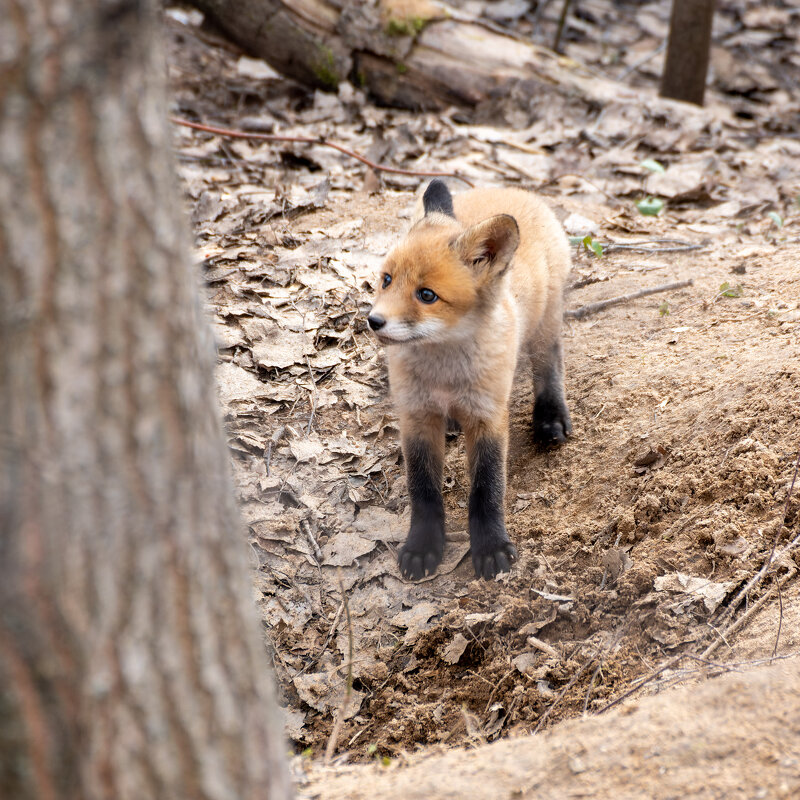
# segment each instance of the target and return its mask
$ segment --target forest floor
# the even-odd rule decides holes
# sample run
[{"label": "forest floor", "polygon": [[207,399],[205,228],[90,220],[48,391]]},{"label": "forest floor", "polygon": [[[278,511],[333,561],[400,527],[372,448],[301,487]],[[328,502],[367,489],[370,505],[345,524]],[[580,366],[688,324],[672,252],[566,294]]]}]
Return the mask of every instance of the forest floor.
[{"label": "forest floor", "polygon": [[[334,139],[377,160],[409,168],[456,171],[478,184],[518,185],[543,194],[574,237],[590,233],[603,255],[577,244],[567,308],[691,277],[691,286],[634,300],[565,324],[566,392],[575,431],[558,451],[538,452],[530,440],[532,383],[521,373],[512,399],[507,524],[521,557],[511,573],[491,582],[475,581],[468,553],[464,445],[460,436],[447,444],[445,485],[448,532],[444,563],[436,576],[413,585],[400,578],[395,555],[407,529],[407,494],[383,356],[364,322],[381,260],[405,229],[423,179],[375,173],[323,146],[244,142],[176,128],[176,148],[220,350],[219,381],[238,489],[254,557],[254,593],[268,631],[291,740],[309,765],[323,754],[338,716],[337,755],[353,761],[403,762],[420,748],[474,745],[553,728],[563,720],[607,711],[636,690],[649,693],[799,655],[800,482],[789,498],[800,442],[800,195],[798,121],[800,79],[784,40],[796,42],[800,16],[772,6],[774,21],[751,2],[735,12],[723,3],[720,55],[705,109],[659,101],[647,76],[635,71],[615,104],[558,94],[531,104],[518,97],[469,117],[459,110],[437,115],[374,108],[350,86],[333,96],[297,88],[193,22],[192,11],[167,12],[174,113],[196,121]],[[640,32],[637,49],[618,56],[611,77],[618,77],[664,36],[669,3],[652,2],[622,21]],[[598,71],[612,44],[570,43]],[[662,213],[645,217],[635,204],[650,195],[665,201]],[[755,41],[761,48],[749,71],[733,80]],[[614,10],[609,2],[590,5],[599,19]]]}]

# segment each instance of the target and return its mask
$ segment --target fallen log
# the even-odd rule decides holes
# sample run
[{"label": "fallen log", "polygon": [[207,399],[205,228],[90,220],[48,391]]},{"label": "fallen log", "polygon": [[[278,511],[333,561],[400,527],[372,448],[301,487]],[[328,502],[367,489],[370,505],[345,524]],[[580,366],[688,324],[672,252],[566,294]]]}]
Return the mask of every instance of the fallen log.
[{"label": "fallen log", "polygon": [[345,79],[366,90],[373,99],[385,105],[431,110],[454,106],[474,106],[519,85],[531,96],[547,92],[590,97],[595,101],[620,97],[620,86],[592,75],[570,60],[434,0],[381,0],[375,5],[353,0],[240,0],[234,4],[225,0],[191,0],[209,19],[250,54],[262,58],[280,72],[304,84],[332,91]]}]

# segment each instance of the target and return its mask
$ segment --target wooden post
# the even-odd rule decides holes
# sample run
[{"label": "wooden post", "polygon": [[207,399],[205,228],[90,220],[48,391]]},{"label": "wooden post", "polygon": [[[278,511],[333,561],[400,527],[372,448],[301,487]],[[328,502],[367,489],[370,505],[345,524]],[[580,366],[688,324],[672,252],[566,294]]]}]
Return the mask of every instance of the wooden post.
[{"label": "wooden post", "polygon": [[703,104],[709,58],[713,16],[715,0],[673,0],[667,53],[660,91],[661,96],[701,105]]}]

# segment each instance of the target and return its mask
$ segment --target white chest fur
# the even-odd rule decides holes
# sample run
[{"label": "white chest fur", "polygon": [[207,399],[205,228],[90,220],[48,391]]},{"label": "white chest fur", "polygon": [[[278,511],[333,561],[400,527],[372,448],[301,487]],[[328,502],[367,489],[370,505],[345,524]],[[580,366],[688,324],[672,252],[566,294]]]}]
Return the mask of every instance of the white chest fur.
[{"label": "white chest fur", "polygon": [[458,335],[445,342],[419,343],[390,348],[388,352],[391,388],[395,403],[408,412],[436,413],[457,418],[464,414],[474,419],[489,419],[495,417],[499,408],[508,402],[519,349],[519,330],[515,304],[499,304],[492,313],[471,325],[466,323]]}]

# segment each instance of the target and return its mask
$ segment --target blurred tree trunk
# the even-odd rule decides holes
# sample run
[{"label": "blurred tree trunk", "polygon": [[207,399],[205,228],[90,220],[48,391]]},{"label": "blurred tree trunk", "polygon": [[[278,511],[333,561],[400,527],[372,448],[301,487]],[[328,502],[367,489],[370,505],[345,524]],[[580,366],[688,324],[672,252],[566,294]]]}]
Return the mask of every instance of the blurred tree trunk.
[{"label": "blurred tree trunk", "polygon": [[699,105],[703,105],[708,69],[715,0],[673,0],[667,52],[660,93],[664,97],[685,101]]},{"label": "blurred tree trunk", "polygon": [[0,0],[0,538],[0,797],[10,800],[281,799],[289,795],[284,746],[251,594],[214,391],[212,340],[200,307],[171,160],[165,112],[163,51],[151,2],[52,0],[46,3]]},{"label": "blurred tree trunk", "polygon": [[522,81],[528,95],[548,94],[561,83],[571,91],[587,85],[576,73],[563,69],[550,51],[514,37],[433,0],[377,0],[376,4],[353,0],[219,0],[190,0],[233,40],[251,54],[265,60],[282,73],[306,85],[334,91],[344,79],[365,90],[381,104],[417,109],[441,109],[448,106],[474,106]]}]

